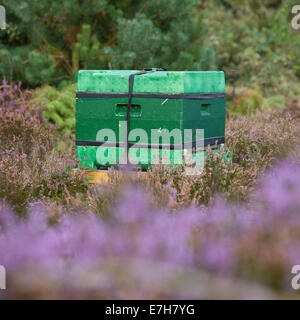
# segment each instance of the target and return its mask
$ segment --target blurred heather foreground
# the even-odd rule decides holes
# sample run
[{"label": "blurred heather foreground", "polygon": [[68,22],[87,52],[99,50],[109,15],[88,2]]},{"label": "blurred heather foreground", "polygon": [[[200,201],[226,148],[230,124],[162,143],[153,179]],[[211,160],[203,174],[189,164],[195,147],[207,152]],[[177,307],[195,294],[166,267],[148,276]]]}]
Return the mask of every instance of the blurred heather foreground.
[{"label": "blurred heather foreground", "polygon": [[300,167],[285,160],[267,175],[258,191],[253,194],[253,207],[248,209],[246,205],[227,204],[223,199],[217,199],[209,209],[191,207],[172,212],[151,208],[151,195],[136,188],[132,188],[126,191],[109,216],[104,219],[91,212],[64,213],[52,224],[49,220],[49,207],[36,205],[29,209],[27,219],[16,217],[12,210],[4,206],[1,211],[0,257],[8,272],[8,290],[0,295],[4,298],[262,298],[289,297],[294,294],[291,288],[291,266],[298,263],[300,256],[300,199]]},{"label": "blurred heather foreground", "polygon": [[[258,111],[254,114],[240,115],[229,113],[227,124],[227,144],[223,154],[209,154],[202,174],[196,177],[186,176],[181,168],[166,169],[162,166],[153,166],[146,180],[141,173],[128,177],[112,170],[110,182],[92,186],[82,177],[71,174],[69,169],[77,166],[72,135],[60,134],[55,126],[43,118],[44,104],[32,104],[31,91],[21,90],[21,84],[12,85],[3,80],[0,90],[0,262],[7,269],[7,291],[0,290],[1,299],[27,298],[192,298],[295,298],[298,292],[291,288],[292,266],[300,263],[300,159],[297,147],[299,140],[299,114],[292,108]],[[224,163],[223,157],[228,152],[233,152],[233,162]]]}]

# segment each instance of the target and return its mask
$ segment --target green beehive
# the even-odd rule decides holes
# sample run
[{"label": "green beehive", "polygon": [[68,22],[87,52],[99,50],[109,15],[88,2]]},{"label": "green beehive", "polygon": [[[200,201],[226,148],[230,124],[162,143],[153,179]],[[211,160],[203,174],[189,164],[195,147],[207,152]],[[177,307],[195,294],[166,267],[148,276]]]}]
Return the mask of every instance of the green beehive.
[{"label": "green beehive", "polygon": [[[162,132],[178,129],[182,132],[182,141],[188,140],[193,147],[197,138],[195,129],[204,129],[204,146],[224,143],[225,125],[225,79],[224,72],[213,71],[203,72],[164,71],[153,69],[144,69],[147,71],[123,70],[85,70],[79,71],[78,77],[76,101],[76,141],[78,157],[86,168],[100,168],[107,167],[117,164],[128,155],[135,156],[139,165],[145,169],[151,165],[154,156],[162,156],[163,148],[168,147],[167,153],[172,163],[180,156],[183,147],[171,139],[167,142],[162,139],[150,147],[151,139],[153,135],[159,136]],[[134,129],[143,129],[145,134],[138,137],[133,134]],[[192,129],[192,135],[188,138],[184,137],[184,129]],[[110,132],[107,136],[103,136],[104,128]]]}]

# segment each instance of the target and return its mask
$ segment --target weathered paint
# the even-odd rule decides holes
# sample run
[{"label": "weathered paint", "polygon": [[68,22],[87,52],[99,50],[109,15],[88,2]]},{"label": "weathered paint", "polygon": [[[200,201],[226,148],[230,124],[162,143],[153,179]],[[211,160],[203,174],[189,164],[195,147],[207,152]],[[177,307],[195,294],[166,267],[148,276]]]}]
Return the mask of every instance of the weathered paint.
[{"label": "weathered paint", "polygon": [[[152,130],[159,131],[165,129],[170,131],[175,128],[182,129],[204,129],[204,139],[224,137],[225,131],[225,98],[202,100],[150,98],[133,97],[130,115],[130,123],[129,130],[140,128],[144,129],[150,139]],[[225,80],[224,73],[215,71],[203,72],[160,71],[147,73],[135,77],[133,91],[135,93],[154,93],[177,94],[200,93],[222,93],[225,89]],[[103,98],[76,98],[76,140],[96,141],[97,132],[104,128],[112,129],[116,135],[117,143],[119,139],[119,122],[126,120],[127,97],[117,97]],[[112,71],[108,70],[85,70],[79,72],[78,78],[77,91],[84,92],[113,93],[128,93],[128,78],[130,74],[137,72],[133,70]],[[77,146],[78,156],[84,166],[94,168],[99,165],[110,166],[110,160],[104,164],[99,162],[97,158],[97,149],[102,147],[82,146]],[[146,168],[151,164],[152,152],[149,148],[146,158],[141,163],[142,168]],[[179,154],[173,150],[169,150],[171,161]],[[117,159],[124,150],[117,147]],[[141,152],[138,148],[129,152]],[[141,140],[140,143],[149,143],[152,141],[145,141]],[[136,141],[128,141],[134,143]]]}]

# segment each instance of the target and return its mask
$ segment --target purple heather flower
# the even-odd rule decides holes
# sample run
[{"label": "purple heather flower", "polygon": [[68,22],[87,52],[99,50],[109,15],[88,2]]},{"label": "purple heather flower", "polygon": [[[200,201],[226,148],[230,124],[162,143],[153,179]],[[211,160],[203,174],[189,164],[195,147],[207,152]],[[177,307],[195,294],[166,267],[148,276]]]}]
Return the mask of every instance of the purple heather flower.
[{"label": "purple heather flower", "polygon": [[[111,213],[112,219],[103,219],[90,212],[72,213],[60,216],[58,223],[54,225],[48,225],[47,208],[42,206],[34,206],[29,210],[27,218],[17,218],[9,207],[0,208],[0,264],[7,267],[9,273],[28,265],[34,266],[33,270],[40,268],[48,271],[49,265],[52,273],[64,280],[69,266],[78,266],[86,268],[108,258],[157,261],[164,263],[205,269],[211,272],[233,276],[243,265],[239,265],[242,257],[252,261],[253,265],[245,267],[261,270],[259,265],[263,259],[267,259],[268,268],[285,268],[283,273],[290,273],[291,264],[300,264],[299,238],[300,234],[300,167],[285,160],[263,178],[259,191],[254,195],[255,207],[250,210],[247,205],[234,205],[216,197],[214,204],[206,210],[194,207],[181,209],[176,212],[169,212],[164,209],[152,209],[151,204],[151,195],[139,188],[131,188],[118,195],[119,200]],[[259,250],[264,245],[263,255]]]}]

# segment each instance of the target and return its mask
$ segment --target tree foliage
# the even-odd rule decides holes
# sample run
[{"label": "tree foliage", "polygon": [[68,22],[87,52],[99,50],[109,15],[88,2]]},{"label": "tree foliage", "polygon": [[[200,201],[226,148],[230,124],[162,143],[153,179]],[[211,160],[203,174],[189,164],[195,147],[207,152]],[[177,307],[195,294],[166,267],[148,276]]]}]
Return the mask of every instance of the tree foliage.
[{"label": "tree foliage", "polygon": [[[7,10],[8,29],[1,33],[0,58],[0,72],[7,77],[21,79],[27,87],[35,87],[45,83],[52,85],[58,85],[62,80],[74,79],[77,70],[81,68],[114,68],[131,69],[156,66],[160,66],[169,69],[199,69],[201,65],[203,43],[199,41],[203,34],[204,28],[201,17],[196,10],[197,0],[172,0],[126,1],[90,0],[86,1],[76,0],[67,0],[62,3],[48,0],[43,1],[27,0],[3,0],[4,4]],[[193,44],[198,41],[197,49]],[[206,60],[204,66],[208,68]]]},{"label": "tree foliage", "polygon": [[162,67],[172,70],[225,70],[228,84],[259,89],[264,95],[289,95],[300,94],[298,82],[300,77],[300,39],[297,33],[291,29],[291,8],[298,0],[251,0],[242,3],[236,0],[66,0],[62,3],[48,0],[2,0],[7,12],[7,29],[0,32],[0,73],[8,79],[21,80],[25,86],[33,88],[45,84],[61,87],[61,82],[75,81],[78,69],[140,69],[146,67]]}]

